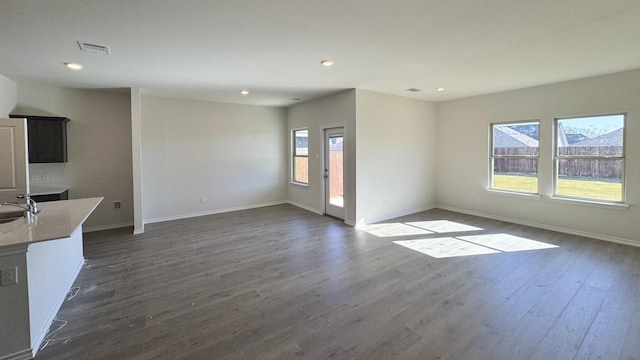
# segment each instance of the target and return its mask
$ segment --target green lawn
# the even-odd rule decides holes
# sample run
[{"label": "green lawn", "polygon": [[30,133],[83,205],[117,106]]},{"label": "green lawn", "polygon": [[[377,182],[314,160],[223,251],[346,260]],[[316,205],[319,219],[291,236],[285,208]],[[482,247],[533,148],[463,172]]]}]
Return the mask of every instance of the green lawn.
[{"label": "green lawn", "polygon": [[[617,201],[622,201],[622,184],[620,183],[601,181],[590,181],[570,179],[560,179],[558,183],[558,195]],[[514,175],[494,175],[493,180],[493,189],[520,191],[537,193],[537,179],[533,177]]]}]

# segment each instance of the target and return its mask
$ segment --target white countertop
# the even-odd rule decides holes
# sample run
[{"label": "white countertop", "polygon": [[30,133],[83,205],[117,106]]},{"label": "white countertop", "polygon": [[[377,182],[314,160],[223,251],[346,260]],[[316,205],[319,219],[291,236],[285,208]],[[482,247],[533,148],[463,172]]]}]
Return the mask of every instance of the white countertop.
[{"label": "white countertop", "polygon": [[[0,224],[0,247],[21,244],[25,244],[69,237],[88,217],[100,203],[104,199],[101,197],[90,198],[58,201],[38,203],[37,205],[41,212],[34,216],[33,220],[30,224],[25,217],[8,223]],[[12,212],[18,210],[17,208],[8,206],[1,206],[0,212]]]},{"label": "white countertop", "polygon": [[60,194],[65,191],[69,190],[69,186],[62,184],[30,184],[30,192],[29,192],[31,196],[45,195],[54,194]]}]

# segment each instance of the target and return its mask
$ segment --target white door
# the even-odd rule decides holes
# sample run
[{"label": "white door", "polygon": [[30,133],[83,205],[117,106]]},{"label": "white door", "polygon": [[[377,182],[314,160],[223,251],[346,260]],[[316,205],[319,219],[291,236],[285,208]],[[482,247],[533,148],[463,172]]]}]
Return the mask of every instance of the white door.
[{"label": "white door", "polygon": [[325,190],[325,213],[336,218],[344,219],[345,215],[344,206],[344,161],[344,127],[327,129],[326,128],[324,138],[325,160],[324,168]]},{"label": "white door", "polygon": [[0,202],[17,202],[24,203],[24,200],[18,200],[27,196],[29,187],[28,177],[27,119],[0,119]]}]

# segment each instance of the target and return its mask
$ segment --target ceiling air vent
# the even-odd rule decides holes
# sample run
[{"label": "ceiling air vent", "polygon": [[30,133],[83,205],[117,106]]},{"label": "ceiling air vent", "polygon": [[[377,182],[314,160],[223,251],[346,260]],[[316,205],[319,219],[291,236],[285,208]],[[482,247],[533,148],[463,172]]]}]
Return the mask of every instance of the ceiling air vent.
[{"label": "ceiling air vent", "polygon": [[418,88],[407,88],[409,89],[404,89],[408,92],[421,92],[422,90]]},{"label": "ceiling air vent", "polygon": [[81,50],[90,52],[103,55],[110,55],[110,50],[109,46],[99,45],[77,41],[78,44]]}]

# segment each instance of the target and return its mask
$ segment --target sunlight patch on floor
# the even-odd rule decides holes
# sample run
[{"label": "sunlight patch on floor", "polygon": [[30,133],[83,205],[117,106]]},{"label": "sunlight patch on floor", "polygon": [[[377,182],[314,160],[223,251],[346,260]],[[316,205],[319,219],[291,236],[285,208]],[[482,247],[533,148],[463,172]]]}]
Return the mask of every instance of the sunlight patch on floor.
[{"label": "sunlight patch on floor", "polygon": [[396,236],[419,235],[431,234],[434,233],[425,229],[412,226],[401,223],[385,223],[383,224],[359,225],[358,228],[378,237],[391,237]]},{"label": "sunlight patch on floor", "polygon": [[556,248],[559,246],[508,234],[491,234],[489,235],[462,236],[458,238],[460,239],[480,245],[484,246],[504,252],[526,251],[531,250],[536,250],[552,248]]},{"label": "sunlight patch on floor", "polygon": [[428,230],[433,232],[440,233],[462,232],[475,231],[480,231],[485,229],[464,224],[446,220],[437,220],[435,221],[429,221],[407,222],[406,224]]},{"label": "sunlight patch on floor", "polygon": [[487,235],[467,236],[454,238],[448,237],[427,239],[405,240],[393,241],[396,244],[435,258],[442,258],[466,256],[490,254],[509,252],[537,250],[553,248],[557,248],[558,246],[542,242],[511,235],[507,234],[491,234]]},{"label": "sunlight patch on floor", "polygon": [[492,254],[499,253],[499,251],[479,245],[450,237],[446,237],[444,238],[423,239],[394,241],[394,243],[430,256],[436,258],[442,258],[477,255]]},{"label": "sunlight patch on floor", "polygon": [[424,221],[400,223],[382,223],[367,225],[358,225],[357,228],[365,231],[375,236],[382,237],[404,236],[411,235],[420,235],[438,233],[452,233],[457,232],[480,231],[485,230],[481,228],[446,220],[437,220],[433,221]]}]

